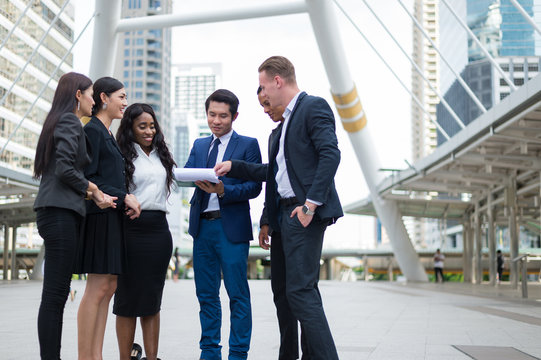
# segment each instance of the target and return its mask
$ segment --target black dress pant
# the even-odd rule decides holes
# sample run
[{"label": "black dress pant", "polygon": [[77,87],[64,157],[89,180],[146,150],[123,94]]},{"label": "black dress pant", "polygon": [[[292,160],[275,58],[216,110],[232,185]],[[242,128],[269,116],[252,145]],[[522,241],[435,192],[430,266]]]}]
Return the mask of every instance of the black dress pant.
[{"label": "black dress pant", "polygon": [[[286,295],[286,267],[285,256],[280,232],[272,232],[271,259],[271,285],[273,293],[273,297],[276,308],[280,334],[280,339],[279,360],[295,360],[299,358],[298,341],[298,322],[292,313]],[[308,353],[305,336],[301,326],[301,339],[302,359],[310,359]]]},{"label": "black dress pant", "polygon": [[321,297],[318,286],[323,238],[328,222],[314,218],[306,228],[302,226],[297,217],[289,217],[295,205],[290,206],[281,207],[281,218],[280,223],[281,237],[284,254],[286,272],[285,277],[286,296],[293,318],[300,320],[302,331],[305,337],[308,351],[308,358],[303,355],[303,359],[318,360],[338,360],[338,356],[334,342],[324,311]]},{"label": "black dress pant", "polygon": [[42,295],[38,318],[38,333],[41,359],[54,360],[60,359],[63,317],[64,308],[69,294],[71,280],[82,218],[79,214],[71,210],[60,208],[49,207],[37,209],[37,225],[40,236],[44,239],[45,255],[44,277]]}]

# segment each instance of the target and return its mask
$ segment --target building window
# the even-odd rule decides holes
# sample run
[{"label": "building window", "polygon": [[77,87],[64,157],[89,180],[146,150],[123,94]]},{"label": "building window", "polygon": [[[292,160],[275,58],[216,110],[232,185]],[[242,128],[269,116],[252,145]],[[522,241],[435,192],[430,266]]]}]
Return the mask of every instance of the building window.
[{"label": "building window", "polygon": [[143,77],[143,71],[141,70],[136,70],[135,73],[135,77],[139,78]]},{"label": "building window", "polygon": [[129,71],[125,70],[123,73],[124,77],[125,78],[129,78]]},{"label": "building window", "polygon": [[137,99],[141,99],[142,97],[142,92],[135,92],[135,98]]},{"label": "building window", "polygon": [[124,60],[124,66],[127,67],[129,66],[129,60]]},{"label": "building window", "polygon": [[125,49],[124,51],[124,55],[125,57],[129,57],[130,53],[129,49]]},{"label": "building window", "polygon": [[515,85],[519,85],[519,86],[524,84],[524,79],[522,78],[516,78],[515,77],[514,82]]},{"label": "building window", "polygon": [[130,42],[129,38],[125,38],[124,43],[125,45],[129,45],[130,43]]},{"label": "building window", "polygon": [[538,64],[528,64],[528,71],[532,72],[531,71],[537,72],[538,70]]},{"label": "building window", "polygon": [[141,81],[136,81],[135,84],[136,88],[142,88],[143,86],[143,82]]},{"label": "building window", "polygon": [[502,100],[510,94],[508,93],[501,93],[500,96],[500,100]]}]

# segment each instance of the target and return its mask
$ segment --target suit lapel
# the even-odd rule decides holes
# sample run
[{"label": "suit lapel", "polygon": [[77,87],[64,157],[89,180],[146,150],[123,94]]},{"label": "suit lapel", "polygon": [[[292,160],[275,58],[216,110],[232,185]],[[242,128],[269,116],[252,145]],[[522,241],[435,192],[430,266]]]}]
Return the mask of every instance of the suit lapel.
[{"label": "suit lapel", "polygon": [[269,145],[269,159],[275,159],[278,152],[279,146],[279,141],[281,134],[283,123],[282,121],[272,132],[271,138],[271,142]]},{"label": "suit lapel", "polygon": [[288,121],[287,125],[286,140],[289,134],[289,130],[291,127],[291,125],[293,122],[294,117],[297,110],[304,97],[307,95],[304,91],[299,94],[299,95],[293,109]]},{"label": "suit lapel", "polygon": [[210,150],[210,146],[212,142],[213,138],[212,134],[211,136],[208,137],[203,139],[201,144],[202,148],[201,155],[197,160],[196,163],[197,161],[196,167],[200,168],[204,168],[206,167],[208,155]]},{"label": "suit lapel", "polygon": [[238,144],[239,138],[239,136],[234,130],[229,141],[223,157],[221,161],[225,161],[230,160],[233,153]]}]

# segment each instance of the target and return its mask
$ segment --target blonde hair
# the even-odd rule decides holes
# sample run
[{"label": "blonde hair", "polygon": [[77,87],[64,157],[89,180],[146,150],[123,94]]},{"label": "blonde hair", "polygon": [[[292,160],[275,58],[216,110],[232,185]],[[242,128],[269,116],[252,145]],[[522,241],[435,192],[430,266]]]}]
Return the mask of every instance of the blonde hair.
[{"label": "blonde hair", "polygon": [[284,79],[287,83],[296,84],[295,68],[291,62],[286,58],[282,56],[272,56],[264,61],[258,68],[258,72],[260,73],[264,71],[270,77],[279,76]]}]

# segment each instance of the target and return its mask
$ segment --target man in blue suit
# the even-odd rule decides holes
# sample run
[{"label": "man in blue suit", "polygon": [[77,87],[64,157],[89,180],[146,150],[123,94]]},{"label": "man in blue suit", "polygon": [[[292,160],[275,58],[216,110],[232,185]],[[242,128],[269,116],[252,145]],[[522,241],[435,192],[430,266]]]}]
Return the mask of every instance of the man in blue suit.
[{"label": "man in blue suit", "polygon": [[[196,181],[197,188],[191,200],[189,232],[194,239],[193,261],[196,292],[200,305],[200,319],[202,331],[200,342],[201,354],[200,358],[206,360],[221,360],[220,336],[221,332],[221,307],[219,295],[222,274],[230,302],[231,322],[229,345],[229,360],[246,360],[252,333],[250,294],[247,279],[247,261],[249,246],[249,241],[253,239],[249,200],[258,196],[261,190],[261,183],[230,178],[222,178],[216,185],[207,181]],[[261,163],[260,149],[256,139],[238,135],[232,128],[232,124],[238,115],[238,98],[230,91],[221,88],[209,96],[205,103],[208,124],[213,136],[197,139],[194,143],[185,168],[213,168],[216,162],[235,159],[253,163]]]},{"label": "man in blue suit", "polygon": [[[258,70],[262,97],[266,98],[272,107],[284,107],[284,121],[278,134],[269,143],[269,163],[265,165],[246,164],[236,160],[223,162],[215,167],[217,175],[229,173],[241,175],[243,167],[250,168],[253,174],[265,174],[266,186],[265,205],[270,228],[280,232],[284,263],[285,293],[288,302],[283,311],[278,310],[278,315],[287,313],[287,304],[292,316],[300,322],[307,346],[303,351],[302,359],[338,360],[338,355],[324,311],[318,285],[323,238],[326,228],[344,214],[334,185],[334,177],[340,161],[340,152],[337,145],[334,115],[326,101],[321,98],[308,95],[298,89],[293,64],[282,56],[273,56],[262,63]],[[279,352],[279,360],[292,360],[297,358],[296,351]],[[286,321],[280,321],[281,332],[285,331]]]}]

